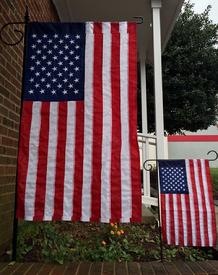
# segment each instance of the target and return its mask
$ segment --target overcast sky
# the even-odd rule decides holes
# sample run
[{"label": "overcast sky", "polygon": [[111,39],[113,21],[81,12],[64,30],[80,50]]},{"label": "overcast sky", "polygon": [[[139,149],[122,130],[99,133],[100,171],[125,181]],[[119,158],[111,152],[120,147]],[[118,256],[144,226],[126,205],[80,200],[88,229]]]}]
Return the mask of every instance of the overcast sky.
[{"label": "overcast sky", "polygon": [[214,23],[218,23],[218,0],[191,0],[190,2],[195,4],[194,9],[197,12],[195,13],[200,13],[204,11],[207,6],[210,5],[212,6],[210,13],[210,18]]}]

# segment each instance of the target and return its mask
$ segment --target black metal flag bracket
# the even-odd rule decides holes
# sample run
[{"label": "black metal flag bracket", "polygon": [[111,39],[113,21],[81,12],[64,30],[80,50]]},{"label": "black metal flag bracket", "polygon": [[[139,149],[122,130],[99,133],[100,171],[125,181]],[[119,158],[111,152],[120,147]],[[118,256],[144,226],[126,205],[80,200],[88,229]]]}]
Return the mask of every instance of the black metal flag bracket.
[{"label": "black metal flag bracket", "polygon": [[[0,40],[5,44],[9,46],[13,46],[17,45],[23,40],[24,36],[24,32],[20,30],[16,29],[16,27],[14,26],[21,25],[26,25],[29,21],[28,5],[27,7],[26,5],[26,10],[24,19],[26,19],[22,22],[23,21],[14,22],[10,22],[2,26],[0,30]],[[4,40],[3,35],[5,30],[11,27],[13,27],[13,31],[18,34],[19,34],[19,37],[17,41],[12,43],[10,43]]]}]

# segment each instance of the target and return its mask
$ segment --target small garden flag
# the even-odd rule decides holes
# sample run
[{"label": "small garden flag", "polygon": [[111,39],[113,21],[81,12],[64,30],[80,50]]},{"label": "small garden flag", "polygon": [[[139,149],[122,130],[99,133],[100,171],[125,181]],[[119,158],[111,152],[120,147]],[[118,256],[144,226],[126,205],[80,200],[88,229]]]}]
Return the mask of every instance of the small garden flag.
[{"label": "small garden flag", "polygon": [[161,210],[162,228],[163,240],[165,241],[170,245],[190,246],[209,247],[214,247],[216,244],[216,222],[210,174],[210,170],[208,160],[195,160],[167,160],[159,161],[159,171],[161,195]]},{"label": "small garden flag", "polygon": [[61,220],[115,222],[141,221],[141,190],[138,146],[137,142],[136,67],[136,23],[32,23],[28,25],[24,88],[19,149],[18,180],[18,200],[17,217],[29,220]]}]

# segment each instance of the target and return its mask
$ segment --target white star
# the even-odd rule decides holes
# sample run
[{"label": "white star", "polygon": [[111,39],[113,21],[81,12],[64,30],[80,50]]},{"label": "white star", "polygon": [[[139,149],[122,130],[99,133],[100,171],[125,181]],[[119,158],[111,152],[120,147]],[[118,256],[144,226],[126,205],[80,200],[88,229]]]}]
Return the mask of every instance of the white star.
[{"label": "white star", "polygon": [[38,72],[36,72],[35,75],[38,76],[41,74]]},{"label": "white star", "polygon": [[56,60],[57,60],[57,56],[53,56],[53,59]]},{"label": "white star", "polygon": [[74,40],[71,39],[70,42],[72,44],[76,43],[74,41]]},{"label": "white star", "polygon": [[63,66],[63,62],[60,61],[60,62],[57,63],[61,66],[62,64]]},{"label": "white star", "polygon": [[68,69],[67,67],[63,67],[65,68],[63,69],[65,72],[69,70]]},{"label": "white star", "polygon": [[50,61],[48,61],[47,64],[50,65],[53,63]]},{"label": "white star", "polygon": [[56,45],[53,46],[54,50],[55,49],[59,47]]},{"label": "white star", "polygon": [[60,55],[64,53],[63,52],[61,49],[59,52]]},{"label": "white star", "polygon": [[32,55],[31,58],[33,61],[35,59],[35,55]]},{"label": "white star", "polygon": [[67,49],[70,47],[67,45],[65,45],[64,48]]},{"label": "white star", "polygon": [[46,84],[46,87],[49,88],[52,86],[50,84]]},{"label": "white star", "polygon": [[68,56],[66,56],[65,55],[64,60],[68,60]]},{"label": "white star", "polygon": [[44,94],[44,89],[41,89],[39,92],[42,94]]},{"label": "white star", "polygon": [[73,88],[73,84],[69,84],[68,86],[69,88]]},{"label": "white star", "polygon": [[74,65],[74,63],[75,62],[71,61],[69,63],[70,66]]},{"label": "white star", "polygon": [[46,73],[47,76],[51,76],[51,73],[49,72]]},{"label": "white star", "polygon": [[49,38],[48,43],[51,44],[52,42],[51,38],[50,40]]},{"label": "white star", "polygon": [[79,56],[75,56],[75,59],[78,60],[79,60]]},{"label": "white star", "polygon": [[41,54],[41,50],[37,50],[37,54]]},{"label": "white star", "polygon": [[38,36],[36,34],[32,34],[32,38],[36,38]]},{"label": "white star", "polygon": [[29,94],[33,94],[33,90],[29,90]]},{"label": "white star", "polygon": [[66,39],[70,37],[69,36],[67,33],[65,36]]},{"label": "white star", "polygon": [[42,67],[41,70],[44,71],[47,69],[44,67]]},{"label": "white star", "polygon": [[47,45],[43,45],[43,48],[46,49],[47,47]]},{"label": "white star", "polygon": [[52,70],[55,71],[57,70],[57,67],[53,67]]},{"label": "white star", "polygon": [[43,57],[42,55],[42,59],[45,60],[46,58],[45,54]]},{"label": "white star", "polygon": [[54,77],[52,80],[53,83],[57,81],[56,77],[55,79]]},{"label": "white star", "polygon": [[59,71],[58,76],[61,77],[62,75],[61,71],[60,73]]},{"label": "white star", "polygon": [[58,34],[56,34],[55,33],[54,38],[58,38]]},{"label": "white star", "polygon": [[33,71],[35,69],[32,65],[32,67],[30,67],[30,70]]},{"label": "white star", "polygon": [[62,44],[63,42],[62,38],[61,40],[60,38],[59,43]]},{"label": "white star", "polygon": [[74,70],[76,71],[79,71],[79,68],[77,67],[76,66]]},{"label": "white star", "polygon": [[70,73],[69,76],[72,77],[73,75],[73,73]]},{"label": "white star", "polygon": [[58,84],[57,87],[60,88],[62,87],[62,84]]},{"label": "white star", "polygon": [[42,77],[41,82],[45,82],[45,78],[43,78]]},{"label": "white star", "polygon": [[42,42],[40,38],[39,40],[38,38],[37,43],[41,43]]},{"label": "white star", "polygon": [[56,94],[56,91],[54,90],[51,91],[52,94]]},{"label": "white star", "polygon": [[34,82],[34,79],[32,78],[28,81],[33,82]]},{"label": "white star", "polygon": [[80,35],[76,35],[76,39],[80,39]]},{"label": "white star", "polygon": [[76,94],[78,94],[79,91],[77,90],[72,91]]},{"label": "white star", "polygon": [[38,59],[36,62],[37,65],[40,65],[41,63]]},{"label": "white star", "polygon": [[67,94],[67,91],[65,90],[63,90],[63,94]]},{"label": "white star", "polygon": [[81,47],[78,45],[76,45],[75,48],[78,49]]},{"label": "white star", "polygon": [[35,85],[36,89],[37,88],[40,86],[37,82]]},{"label": "white star", "polygon": [[47,38],[47,34],[45,34],[44,33],[43,38]]},{"label": "white star", "polygon": [[68,80],[66,78],[62,81],[66,83]]},{"label": "white star", "polygon": [[52,54],[52,50],[48,50],[48,54]]},{"label": "white star", "polygon": [[73,53],[74,55],[74,51],[71,50],[69,53],[72,55]]},{"label": "white star", "polygon": [[77,83],[78,81],[79,83],[79,79],[77,78],[73,81]]},{"label": "white star", "polygon": [[35,47],[36,49],[36,45],[34,43],[31,47],[34,49]]}]

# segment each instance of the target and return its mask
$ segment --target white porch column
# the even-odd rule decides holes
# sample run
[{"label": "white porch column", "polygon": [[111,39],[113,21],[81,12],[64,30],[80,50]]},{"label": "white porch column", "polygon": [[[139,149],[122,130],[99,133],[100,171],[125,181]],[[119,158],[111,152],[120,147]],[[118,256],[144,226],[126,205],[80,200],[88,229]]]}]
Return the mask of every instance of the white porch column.
[{"label": "white porch column", "polygon": [[161,35],[160,16],[161,0],[151,0],[151,4],[153,19],[153,37],[154,59],[154,73],[155,95],[155,119],[156,125],[157,147],[157,158],[161,159],[165,158],[164,134],[164,130],[163,107],[163,100],[162,77],[162,73],[161,50]]},{"label": "white porch column", "polygon": [[[145,135],[149,134],[148,133],[148,129],[147,110],[147,98],[146,79],[146,63],[144,58],[140,56],[140,70],[141,90],[141,109],[142,129],[142,133]],[[150,173],[144,169],[143,170],[143,184],[144,196],[149,196],[150,198]],[[149,143],[147,138],[143,140],[147,142],[146,143],[142,142],[142,162],[143,164],[145,160],[149,159]]]}]

